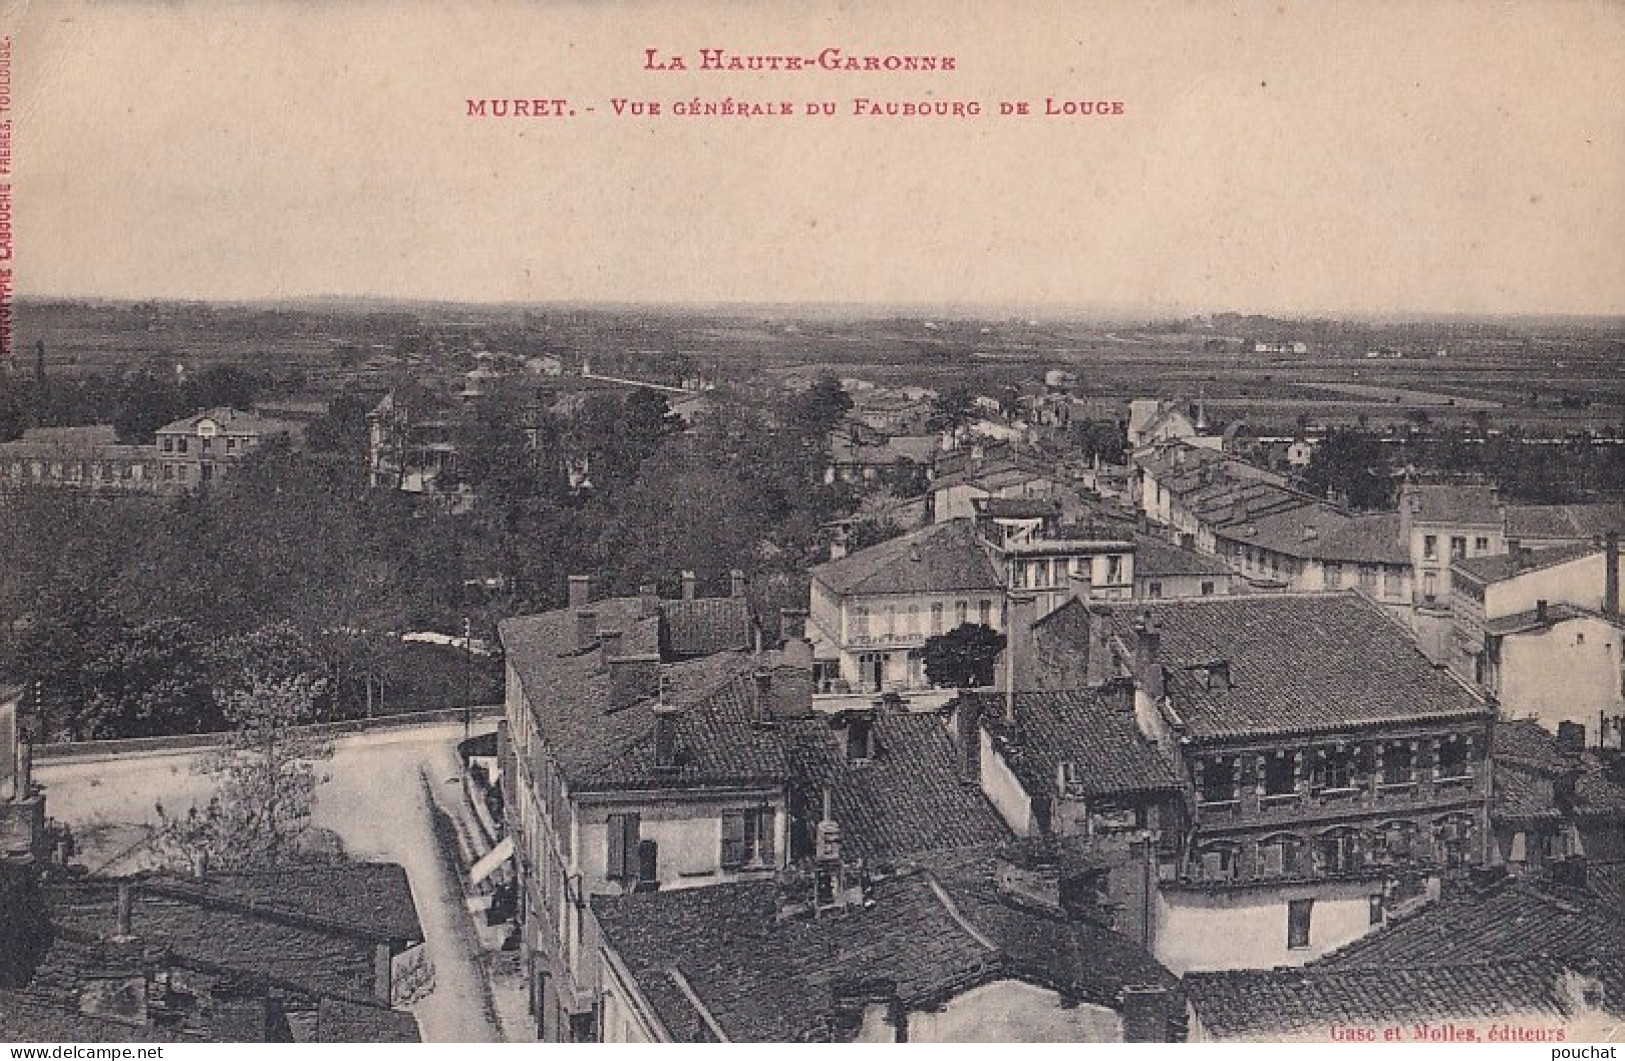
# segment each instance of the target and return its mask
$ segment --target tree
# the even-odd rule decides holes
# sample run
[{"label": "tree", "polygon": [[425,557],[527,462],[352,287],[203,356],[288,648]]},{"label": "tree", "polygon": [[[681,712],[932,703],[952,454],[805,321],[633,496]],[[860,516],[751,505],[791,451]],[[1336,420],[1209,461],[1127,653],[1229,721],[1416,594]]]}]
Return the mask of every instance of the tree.
[{"label": "tree", "polygon": [[852,401],[833,372],[825,372],[820,374],[811,387],[789,400],[787,412],[787,422],[806,444],[821,446],[827,441],[829,435],[852,408]]},{"label": "tree", "polygon": [[968,386],[960,381],[952,384],[934,399],[927,425],[930,430],[937,432],[949,432],[955,435],[976,418],[974,398]]},{"label": "tree", "polygon": [[240,690],[223,694],[225,712],[233,725],[228,742],[201,762],[198,770],[213,779],[215,789],[208,803],[174,815],[158,804],[159,825],[152,849],[168,867],[179,871],[232,870],[274,865],[285,857],[309,824],[318,786],[324,779],[316,774],[315,763],[331,756],[331,744],[295,727],[311,720],[324,683],[308,676],[268,678],[257,674],[246,680]]},{"label": "tree", "polygon": [[923,647],[922,658],[927,678],[935,686],[965,689],[992,684],[995,664],[1006,643],[1004,636],[985,625],[967,623],[945,633],[928,638]]},{"label": "tree", "polygon": [[1311,492],[1323,497],[1329,492],[1345,499],[1350,507],[1361,510],[1385,509],[1390,504],[1391,468],[1388,454],[1379,438],[1369,433],[1355,430],[1337,430],[1332,432],[1316,447],[1303,475],[1304,485]]}]

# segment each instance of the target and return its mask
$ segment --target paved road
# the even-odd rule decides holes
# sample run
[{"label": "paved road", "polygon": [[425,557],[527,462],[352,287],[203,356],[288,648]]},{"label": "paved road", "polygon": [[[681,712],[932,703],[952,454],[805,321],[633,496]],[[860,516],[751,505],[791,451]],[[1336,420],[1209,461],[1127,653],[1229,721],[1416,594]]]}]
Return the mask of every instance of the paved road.
[{"label": "paved road", "polygon": [[[336,740],[334,757],[321,766],[331,779],[319,789],[313,824],[336,832],[354,858],[400,862],[407,870],[435,971],[435,989],[414,1008],[426,1040],[434,1042],[490,1042],[500,1037],[490,1014],[489,994],[477,958],[477,948],[458,883],[443,860],[433,832],[427,800],[431,791],[443,811],[460,813],[458,788],[446,781],[457,777],[456,742],[462,737],[462,725],[453,724],[352,735]],[[208,796],[207,780],[191,771],[197,753],[175,753],[96,761],[54,761],[38,765],[35,776],[46,791],[48,814],[79,829],[121,822],[156,822],[155,802],[177,810]]]}]

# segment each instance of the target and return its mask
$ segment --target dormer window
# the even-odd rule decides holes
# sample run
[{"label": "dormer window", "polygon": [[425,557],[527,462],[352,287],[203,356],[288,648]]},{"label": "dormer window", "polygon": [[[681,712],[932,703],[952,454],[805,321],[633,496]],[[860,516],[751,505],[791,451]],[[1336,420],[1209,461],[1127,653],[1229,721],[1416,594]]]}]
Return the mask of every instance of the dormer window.
[{"label": "dormer window", "polygon": [[769,867],[774,865],[774,839],[775,813],[772,807],[724,813],[722,817],[722,832],[720,866],[726,871],[754,867]]}]

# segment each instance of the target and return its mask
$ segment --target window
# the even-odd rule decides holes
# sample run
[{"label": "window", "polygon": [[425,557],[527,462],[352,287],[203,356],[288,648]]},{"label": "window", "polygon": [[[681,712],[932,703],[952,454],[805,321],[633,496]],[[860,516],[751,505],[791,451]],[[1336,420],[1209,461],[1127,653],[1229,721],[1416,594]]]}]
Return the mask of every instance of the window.
[{"label": "window", "polygon": [[640,817],[637,813],[609,814],[606,823],[607,838],[606,869],[605,875],[608,879],[634,882],[639,879],[640,865]]},{"label": "window", "polygon": [[1453,780],[1469,777],[1468,760],[1468,743],[1458,738],[1442,739],[1438,744],[1436,777],[1440,780]]},{"label": "window", "polygon": [[237,451],[238,438],[228,436],[226,440],[226,449],[228,453]]},{"label": "window", "polygon": [[1312,791],[1317,793],[1345,791],[1355,787],[1354,753],[1346,749],[1325,749],[1316,756],[1312,772]]},{"label": "window", "polygon": [[916,604],[909,604],[907,608],[904,630],[907,635],[914,635],[919,633],[919,606]]},{"label": "window", "polygon": [[163,467],[163,478],[167,481],[172,481],[175,476],[175,469],[173,464],[166,464]]},{"label": "window", "polygon": [[173,437],[165,435],[162,439],[162,451],[166,453],[170,453],[174,451],[174,441]]},{"label": "window", "polygon": [[965,625],[968,621],[968,605],[966,601],[957,601],[955,604],[955,622],[956,626],[960,626]]},{"label": "window", "polygon": [[1163,594],[1162,582],[1158,581],[1149,582],[1148,595],[1151,599],[1160,599]]},{"label": "window", "polygon": [[988,626],[992,626],[992,601],[984,599],[978,602],[978,621],[981,625]]},{"label": "window", "polygon": [[203,481],[210,481],[213,477],[213,465],[209,464],[204,464],[200,466],[200,476]]},{"label": "window", "polygon": [[1387,744],[1383,749],[1381,783],[1385,785],[1407,785],[1415,780],[1415,751],[1407,744]]},{"label": "window", "polygon": [[1229,845],[1217,845],[1203,849],[1200,853],[1201,879],[1207,881],[1225,881],[1234,879],[1236,861],[1234,848]]},{"label": "window", "polygon": [[1318,840],[1316,850],[1319,864],[1318,869],[1321,874],[1339,874],[1349,872],[1357,868],[1355,835],[1345,828],[1324,833]]},{"label": "window", "polygon": [[659,885],[658,860],[658,846],[654,840],[641,840],[637,846],[637,864],[636,891],[655,891]]},{"label": "window", "polygon": [[1463,536],[1451,536],[1450,542],[1451,560],[1465,559],[1467,550],[1467,539]]},{"label": "window", "polygon": [[853,608],[853,637],[860,639],[867,638],[869,631],[869,611],[866,606],[858,605]]},{"label": "window", "polygon": [[1369,901],[1369,924],[1373,926],[1382,925],[1384,918],[1383,897],[1379,894],[1370,896]]},{"label": "window", "polygon": [[201,449],[203,453],[208,453],[212,452],[212,438],[203,438],[201,441]]},{"label": "window", "polygon": [[1426,560],[1436,560],[1438,557],[1438,542],[1437,535],[1428,534],[1424,536],[1423,543],[1423,558]]},{"label": "window", "polygon": [[940,602],[936,602],[931,605],[930,617],[930,631],[934,636],[943,632],[944,605]]},{"label": "window", "polygon": [[1238,799],[1238,773],[1235,761],[1228,759],[1209,759],[1202,762],[1201,789],[1202,801],[1206,803],[1223,803],[1232,802]]},{"label": "window", "polygon": [[1268,878],[1295,875],[1301,872],[1299,856],[1299,840],[1294,836],[1284,834],[1267,839],[1259,845],[1259,858],[1257,869],[1257,876]]},{"label": "window", "polygon": [[726,870],[736,870],[742,867],[769,866],[774,865],[774,811],[771,807],[726,813],[722,817],[721,867]]},{"label": "window", "polygon": [[1490,542],[1488,537],[1484,536],[1476,536],[1474,544],[1474,551],[1478,554],[1483,554],[1488,552],[1490,548]]},{"label": "window", "polygon": [[1286,754],[1276,754],[1265,757],[1263,770],[1264,796],[1285,796],[1296,792],[1297,764],[1295,756]]},{"label": "window", "polygon": [[1110,555],[1107,559],[1107,573],[1106,582],[1114,584],[1120,582],[1122,570],[1122,558],[1117,555]]},{"label": "window", "polygon": [[178,452],[184,454],[188,452],[188,439],[183,436],[176,438],[176,448]]},{"label": "window", "polygon": [[888,639],[894,637],[896,633],[896,608],[892,605],[887,605],[884,610],[885,624],[885,635]]},{"label": "window", "polygon": [[1202,596],[1209,596],[1215,594],[1215,582],[1211,581],[1203,581],[1200,585],[1200,592]]},{"label": "window", "polygon": [[1301,899],[1288,901],[1288,922],[1287,943],[1288,949],[1307,949],[1310,944],[1310,934],[1313,899]]},{"label": "window", "polygon": [[1424,594],[1426,599],[1430,602],[1436,598],[1438,589],[1438,578],[1435,572],[1430,571],[1425,573],[1424,580]]},{"label": "window", "polygon": [[1379,593],[1378,580],[1378,572],[1375,567],[1368,565],[1360,565],[1358,569],[1358,576],[1359,588],[1368,595],[1375,596]]}]

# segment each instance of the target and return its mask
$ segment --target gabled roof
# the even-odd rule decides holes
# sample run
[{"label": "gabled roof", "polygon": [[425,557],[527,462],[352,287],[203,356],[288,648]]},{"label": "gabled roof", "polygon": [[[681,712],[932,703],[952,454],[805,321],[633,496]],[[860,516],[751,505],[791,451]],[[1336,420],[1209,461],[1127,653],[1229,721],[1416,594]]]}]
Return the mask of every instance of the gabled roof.
[{"label": "gabled roof", "polygon": [[1625,532],[1625,500],[1585,504],[1563,505],[1508,505],[1506,536],[1513,538],[1541,540],[1548,539],[1588,541],[1604,535],[1609,531]]},{"label": "gabled roof", "polygon": [[1229,575],[1233,573],[1231,568],[1216,557],[1179,547],[1154,534],[1139,534],[1134,537],[1136,548],[1134,566],[1136,580],[1182,576],[1211,575]]},{"label": "gabled roof", "polygon": [[1412,521],[1438,524],[1501,525],[1504,516],[1498,492],[1494,487],[1486,485],[1427,484],[1408,486],[1402,490],[1400,505],[1412,505]]},{"label": "gabled roof", "polygon": [[180,418],[157,429],[159,434],[174,433],[195,433],[199,423],[205,420],[215,421],[229,434],[265,435],[286,433],[292,434],[301,432],[301,425],[292,421],[277,420],[223,406],[201,411],[189,417]]},{"label": "gabled roof", "polygon": [[1625,618],[1579,607],[1572,604],[1559,602],[1549,605],[1543,618],[1538,608],[1490,619],[1483,624],[1486,635],[1501,637],[1546,630],[1558,623],[1590,619],[1625,629]]},{"label": "gabled roof", "polygon": [[1006,824],[979,788],[961,781],[957,753],[944,721],[936,714],[881,710],[876,717],[873,730],[874,756],[865,762],[848,760],[843,742],[844,735],[828,717],[785,723],[796,786],[806,806],[817,808],[825,787],[830,791],[833,818],[842,825],[844,842],[856,855],[875,863],[892,864],[908,856],[992,843],[1011,838]]},{"label": "gabled roof", "polygon": [[748,599],[743,596],[665,600],[659,601],[659,610],[663,621],[660,634],[662,652],[677,657],[692,657],[727,651],[742,651],[750,647],[752,636],[752,615]]},{"label": "gabled roof", "polygon": [[184,878],[153,878],[141,886],[152,893],[238,908],[245,911],[289,918],[304,924],[385,941],[417,942],[425,939],[404,866],[392,863],[307,863],[272,870],[212,874],[200,882]]},{"label": "gabled roof", "polygon": [[1139,731],[1130,705],[1123,704],[1109,689],[1077,689],[1058,692],[1018,692],[1015,697],[1016,727],[1012,728],[1004,716],[1006,702],[1003,694],[965,693],[959,699],[978,712],[981,723],[996,739],[999,752],[1030,795],[1054,795],[1062,762],[1076,766],[1075,780],[1089,796],[1101,797],[1180,791],[1184,785],[1171,763]]},{"label": "gabled roof", "polygon": [[[1301,1037],[1329,1040],[1335,1028],[1403,1025],[1408,1035],[1416,1023],[1471,1022],[1540,1016],[1559,1026],[1577,1015],[1575,999],[1567,988],[1568,966],[1543,958],[1490,964],[1332,970],[1314,968],[1188,973],[1183,984],[1204,1030],[1215,1037],[1266,1040]],[[1613,1011],[1625,1012],[1619,996],[1625,988],[1625,966],[1611,962],[1600,968]]]},{"label": "gabled roof", "polygon": [[[780,891],[774,882],[743,883],[621,897],[593,896],[592,907],[608,945],[614,948],[673,1040],[699,1041],[709,1037],[708,1016],[734,1041],[801,1042],[849,1038],[858,1029],[842,1026],[834,997],[844,984],[894,983],[898,1002],[912,1009],[935,1007],[981,984],[1012,978],[1051,987],[1081,1001],[1115,1007],[1125,986],[1153,984],[1177,994],[1177,980],[1133,941],[1097,926],[1002,902],[994,892],[991,860],[981,858],[933,871],[913,871],[877,882],[867,903],[830,917],[779,917]],[[1170,1005],[1170,1021],[1182,1020],[1182,1000]]]},{"label": "gabled roof", "polygon": [[1490,584],[1533,572],[1544,570],[1601,552],[1601,547],[1588,543],[1576,543],[1525,552],[1476,557],[1457,560],[1452,564],[1452,575],[1463,575],[1480,584]]},{"label": "gabled roof", "polygon": [[[1127,654],[1133,651],[1136,624],[1148,617],[1161,628],[1159,659],[1169,675],[1168,692],[1189,736],[1197,741],[1341,731],[1385,724],[1489,718],[1489,707],[1446,673],[1432,665],[1405,631],[1375,604],[1355,592],[1221,596],[1137,602],[1112,614],[1112,633]],[[1231,686],[1213,690],[1191,669],[1227,660]]]},{"label": "gabled roof", "polygon": [[812,568],[812,578],[842,596],[998,590],[1003,584],[985,547],[978,541],[972,520],[956,519],[934,524]]},{"label": "gabled roof", "polygon": [[1315,961],[1312,966],[1336,969],[1487,965],[1538,958],[1553,958],[1573,963],[1621,958],[1624,936],[1617,911],[1596,896],[1568,889],[1550,890],[1508,877],[1484,892],[1461,890]]}]

